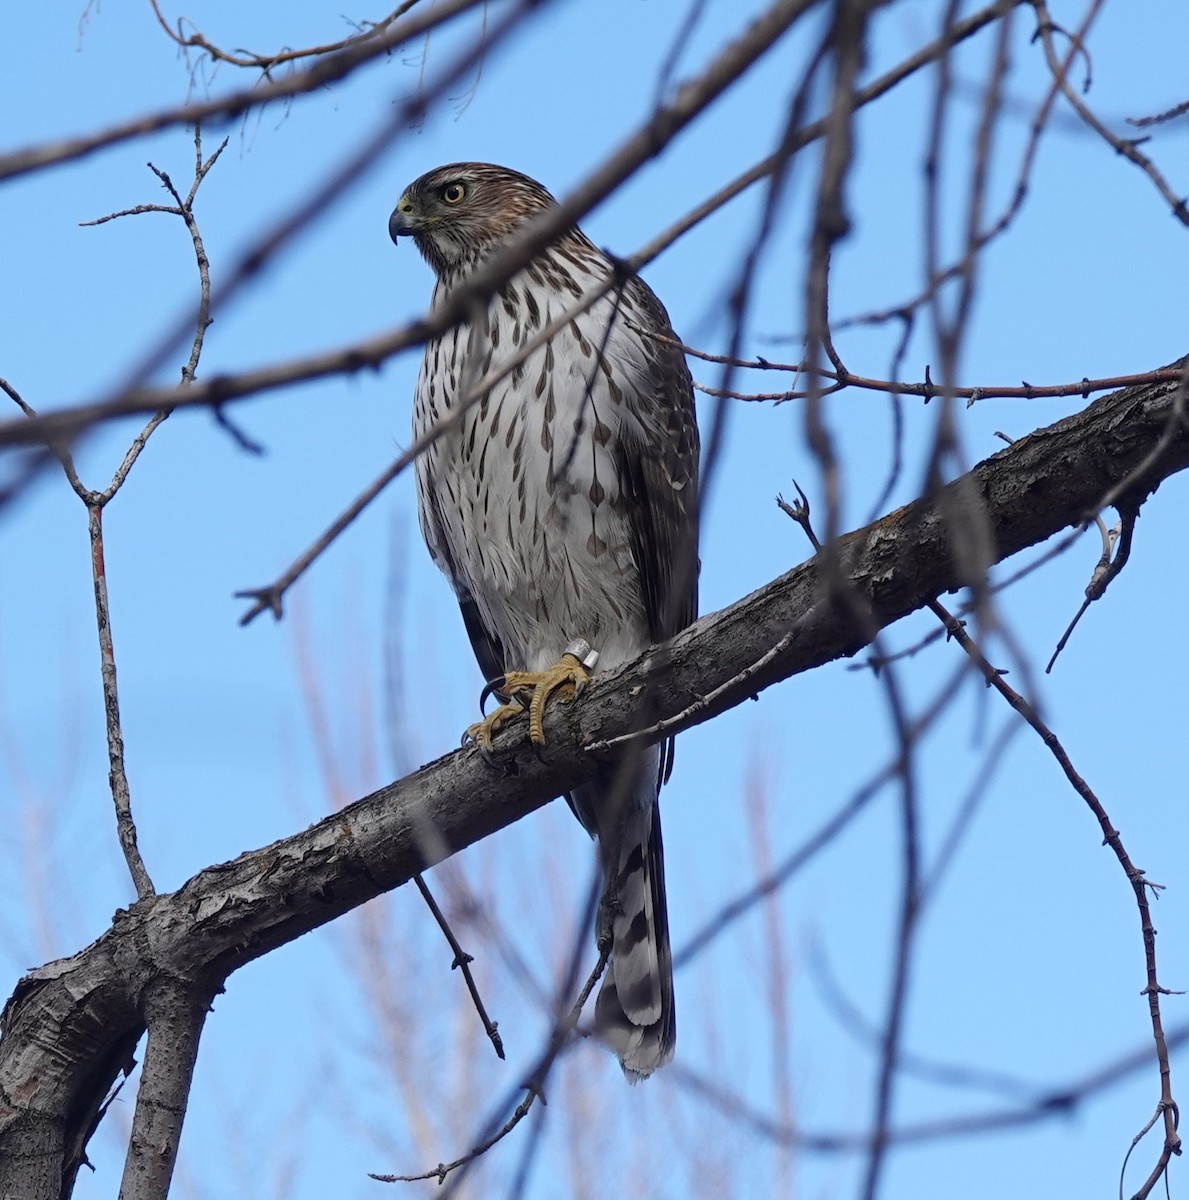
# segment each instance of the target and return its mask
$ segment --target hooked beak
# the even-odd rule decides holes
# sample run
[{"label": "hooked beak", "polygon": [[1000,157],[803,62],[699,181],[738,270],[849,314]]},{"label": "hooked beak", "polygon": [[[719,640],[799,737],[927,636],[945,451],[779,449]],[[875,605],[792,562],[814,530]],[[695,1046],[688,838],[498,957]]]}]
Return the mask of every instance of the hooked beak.
[{"label": "hooked beak", "polygon": [[413,204],[403,195],[398,202],[389,219],[388,226],[390,236],[395,244],[400,236],[412,236],[418,231],[419,223]]}]

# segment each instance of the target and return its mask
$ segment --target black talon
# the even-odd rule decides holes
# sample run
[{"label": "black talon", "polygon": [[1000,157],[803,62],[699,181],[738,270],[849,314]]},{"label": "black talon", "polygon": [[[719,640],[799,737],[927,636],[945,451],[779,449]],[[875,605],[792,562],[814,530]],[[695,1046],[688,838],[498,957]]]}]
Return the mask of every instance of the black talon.
[{"label": "black talon", "polygon": [[461,739],[462,748],[473,746],[480,754],[486,764],[491,768],[495,768],[499,765],[494,754],[472,736],[469,729],[463,732]]},{"label": "black talon", "polygon": [[505,676],[499,676],[498,678],[487,682],[481,692],[479,703],[480,711],[481,715],[485,715],[485,705],[487,700],[494,695],[498,698],[503,694],[502,690],[505,682]]}]

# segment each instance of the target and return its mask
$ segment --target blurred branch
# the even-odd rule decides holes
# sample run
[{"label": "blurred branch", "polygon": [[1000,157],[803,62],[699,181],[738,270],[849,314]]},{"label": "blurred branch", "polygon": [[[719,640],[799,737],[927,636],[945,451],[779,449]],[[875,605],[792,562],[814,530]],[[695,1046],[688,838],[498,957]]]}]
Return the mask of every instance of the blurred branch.
[{"label": "blurred branch", "polygon": [[497,1128],[485,1134],[467,1153],[452,1161],[440,1163],[434,1168],[418,1174],[404,1175],[371,1173],[369,1177],[379,1182],[411,1182],[434,1179],[442,1185],[450,1174],[468,1167],[515,1129],[538,1101],[545,1105],[544,1082],[558,1054],[564,1047],[576,1028],[583,1009],[594,986],[602,975],[607,963],[607,952],[603,951],[573,1005],[565,1015],[554,1023],[545,1051],[534,1067],[523,1087],[526,1094],[509,1117]]},{"label": "blurred branch", "polygon": [[[1058,1117],[1067,1119],[1081,1104],[1146,1068],[1151,1062],[1151,1047],[1147,1044],[1023,1105],[963,1114],[904,1126],[890,1131],[888,1141],[897,1148],[1023,1128]],[[726,1115],[774,1143],[796,1148],[803,1153],[826,1156],[869,1154],[871,1145],[870,1135],[845,1132],[818,1132],[787,1127],[750,1105],[745,1098],[677,1061],[666,1068],[670,1078]],[[1182,1024],[1170,1032],[1167,1045],[1174,1052],[1189,1042],[1189,1025]]]},{"label": "blurred branch", "polygon": [[[899,784],[902,843],[902,873],[899,915],[886,1015],[880,1038],[873,1127],[861,1194],[865,1200],[876,1200],[889,1143],[893,1093],[903,1056],[902,1040],[916,932],[924,901],[921,879],[918,790],[916,780],[915,755],[922,731],[933,726],[930,714],[911,723],[907,715],[897,669],[891,664],[877,675],[883,686],[895,736],[896,751],[894,772]],[[813,529],[809,501],[795,480],[799,500],[791,505],[778,496],[777,505],[802,528],[826,570],[835,570],[836,563]],[[821,321],[817,336],[829,343],[828,322],[823,291]],[[948,690],[944,688],[932,710],[941,711]],[[828,258],[819,265],[824,278],[828,270]],[[832,361],[838,362],[832,350],[828,350]],[[873,643],[880,654],[878,636]]]},{"label": "blurred branch", "polygon": [[[871,5],[867,0],[844,0],[836,5],[829,40],[833,63],[831,96],[814,206],[804,290],[807,355],[813,367],[818,367],[825,355],[837,370],[844,369],[832,343],[829,322],[829,273],[833,247],[851,230],[846,201],[846,185],[853,162],[853,121],[858,105],[856,83],[865,60]],[[833,563],[834,539],[840,528],[841,480],[835,443],[824,417],[819,375],[813,370],[803,412],[804,436],[809,450],[820,469],[825,499],[825,558]]]},{"label": "blurred branch", "polygon": [[[1011,1100],[1033,1104],[1040,1102],[1050,1094],[1050,1089],[1003,1072],[957,1063],[941,1061],[905,1051],[899,1057],[898,1068],[903,1073],[941,1087],[989,1092]],[[822,1001],[839,1025],[864,1048],[878,1051],[883,1032],[869,1021],[844,989],[834,973],[823,945],[815,939],[809,949],[807,964],[810,973],[820,992]]]},{"label": "blurred branch", "polygon": [[[1068,63],[1062,64],[1058,59],[1054,42],[1054,33],[1060,33],[1071,40],[1074,49],[1084,52],[1081,35],[1071,35],[1054,21],[1044,0],[1031,0],[1037,14],[1038,26],[1037,34],[1043,45],[1046,61],[1063,95],[1081,119],[1119,155],[1137,166],[1151,181],[1170,208],[1175,218],[1184,225],[1189,226],[1189,205],[1184,197],[1178,197],[1150,158],[1137,149],[1147,138],[1121,138],[1110,132],[1069,84]],[[1102,8],[1103,0],[1094,0],[1089,9],[1089,13],[1095,13]]]},{"label": "blurred branch", "polygon": [[272,101],[316,91],[345,78],[362,65],[480,5],[485,5],[489,0],[443,0],[426,11],[392,27],[374,38],[355,42],[338,54],[318,59],[313,65],[284,79],[237,91],[218,99],[180,106],[144,115],[102,131],[38,145],[0,155],[0,181],[87,156],[95,151],[172,127],[214,123],[232,119]]},{"label": "blurred branch", "polygon": [[[656,112],[633,133],[560,204],[537,219],[468,277],[468,286],[454,290],[433,312],[391,333],[326,354],[297,359],[237,375],[213,376],[192,386],[183,396],[171,389],[133,387],[113,399],[46,414],[33,421],[0,423],[0,445],[69,439],[97,421],[179,405],[216,405],[280,386],[377,366],[399,351],[418,345],[469,318],[480,303],[490,299],[515,273],[652,158],[767,51],[814,0],[780,0],[731,43],[696,78],[686,83],[668,105]],[[355,159],[370,160],[392,134],[387,125],[341,171],[238,265],[217,300],[225,296],[238,280],[254,273],[288,236],[359,171]],[[462,57],[444,79],[452,79],[474,59],[474,51]],[[603,291],[594,290],[584,298],[591,305],[617,283],[613,275]],[[625,264],[634,271],[661,251],[657,248],[641,261]],[[528,11],[528,0],[514,11]]]},{"label": "blurred branch", "polygon": [[[580,701],[547,713],[548,744],[539,756],[516,721],[496,741],[503,773],[497,783],[477,750],[456,751],[293,836],[199,873],[177,890],[119,913],[112,927],[80,953],[37,969],[20,981],[0,1020],[0,1194],[59,1194],[62,1178],[78,1164],[63,1162],[64,1146],[82,1146],[105,1093],[143,1029],[143,1002],[150,983],[164,976],[190,980],[214,993],[235,969],[411,879],[415,873],[516,820],[589,778],[604,762],[601,752],[659,715],[647,739],[715,716],[779,680],[856,652],[879,629],[967,582],[948,513],[958,499],[978,498],[1001,560],[1098,510],[1102,495],[1146,460],[1165,434],[1178,388],[1155,383],[1108,395],[1073,416],[1021,439],[932,495],[838,539],[837,562],[851,597],[824,588],[819,562],[805,563],[728,608],[702,618],[664,647],[591,682]],[[1141,484],[1146,494],[1189,463],[1189,431],[1180,427]],[[714,700],[691,713],[694,701],[707,695]]]},{"label": "blurred branch", "polygon": [[864,1200],[876,1200],[890,1142],[893,1096],[903,1052],[902,1042],[917,929],[922,908],[919,801],[915,767],[915,742],[906,713],[896,667],[890,667],[880,674],[898,748],[899,811],[902,843],[901,856],[901,892],[887,1009],[881,1036],[870,1152],[867,1157],[862,1194]]}]

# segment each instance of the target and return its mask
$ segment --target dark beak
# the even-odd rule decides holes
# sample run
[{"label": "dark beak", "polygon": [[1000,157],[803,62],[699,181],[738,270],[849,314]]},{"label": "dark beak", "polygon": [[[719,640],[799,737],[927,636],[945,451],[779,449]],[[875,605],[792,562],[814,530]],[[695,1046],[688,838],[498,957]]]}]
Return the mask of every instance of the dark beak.
[{"label": "dark beak", "polygon": [[388,226],[390,236],[395,244],[400,236],[413,236],[417,231],[417,223],[412,205],[402,199],[392,213],[389,219]]}]

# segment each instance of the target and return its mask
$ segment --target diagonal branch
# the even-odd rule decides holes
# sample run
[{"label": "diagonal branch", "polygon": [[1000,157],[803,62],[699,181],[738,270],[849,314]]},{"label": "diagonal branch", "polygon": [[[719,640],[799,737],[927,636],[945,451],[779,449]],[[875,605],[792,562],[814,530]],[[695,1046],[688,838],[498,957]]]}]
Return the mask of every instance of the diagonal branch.
[{"label": "diagonal branch", "polygon": [[1160,1154],[1146,1181],[1134,1195],[1133,1200],[1144,1200],[1165,1174],[1172,1156],[1181,1154],[1181,1141],[1177,1128],[1177,1106],[1172,1093],[1169,1059],[1160,1006],[1160,996],[1170,992],[1158,982],[1156,955],[1156,930],[1152,922],[1149,891],[1155,896],[1163,886],[1149,881],[1142,869],[1136,867],[1100,800],[1075,768],[1059,738],[1043,720],[1033,705],[1003,678],[1003,673],[995,669],[967,633],[963,624],[936,600],[927,605],[981,672],[988,686],[994,688],[1032,728],[1050,751],[1073,788],[1087,805],[1102,830],[1104,844],[1113,851],[1134,893],[1139,914],[1145,955],[1146,985],[1142,993],[1147,997],[1162,1091],[1151,1125],[1158,1119],[1163,1119],[1164,1140]]},{"label": "diagonal branch", "polygon": [[226,62],[234,66],[257,68],[269,79],[275,67],[305,58],[314,58],[340,53],[382,35],[397,20],[417,4],[420,0],[405,0],[386,16],[375,22],[365,22],[357,33],[334,42],[298,48],[287,48],[266,55],[250,51],[228,52],[213,44],[197,28],[189,35],[182,34],[183,24],[194,25],[185,17],[178,19],[178,29],[174,30],[165,19],[156,0],[150,0],[154,15],[165,34],[183,50],[196,49],[208,54],[212,60]]},{"label": "diagonal branch", "polygon": [[[47,413],[25,422],[0,421],[0,447],[68,440],[95,422],[122,416],[152,413],[164,407],[213,406],[305,381],[381,366],[386,360],[459,324],[477,301],[490,297],[558,233],[583,217],[649,156],[654,156],[690,116],[700,97],[687,87],[673,105],[657,112],[563,203],[473,275],[468,283],[430,314],[390,332],[339,349],[228,375],[212,375],[183,389],[140,387],[127,390],[113,399]],[[820,119],[797,131],[779,151],[766,157],[695,206],[624,262],[627,269],[640,271],[692,229],[755,184],[778,170],[791,154],[823,137],[828,124]],[[998,0],[959,22],[857,93],[856,109],[877,100],[956,45],[972,37],[1026,0]],[[591,292],[583,301],[592,304],[604,293]],[[616,277],[608,277],[604,290],[615,287]]]},{"label": "diagonal branch", "polygon": [[348,76],[362,65],[478,6],[485,5],[488,0],[445,0],[406,20],[395,23],[375,38],[357,41],[337,54],[317,59],[311,66],[282,79],[236,91],[222,97],[145,114],[107,129],[23,148],[0,156],[0,181],[87,156],[96,151],[172,127],[214,124],[221,120],[231,120],[268,102],[317,91]]},{"label": "diagonal branch", "polygon": [[[949,515],[959,504],[977,502],[999,561],[1097,512],[1103,494],[1128,479],[1139,502],[1168,476],[1189,466],[1189,430],[1167,431],[1178,388],[1156,383],[1105,396],[1087,409],[1019,440],[938,491],[839,539],[830,579],[813,559],[718,613],[708,614],[663,648],[591,683],[581,701],[548,713],[549,744],[539,759],[516,722],[501,736],[498,778],[476,750],[456,751],[291,837],[199,873],[177,890],[121,911],[110,929],[80,953],[33,971],[21,981],[0,1018],[0,1195],[57,1195],[76,1167],[103,1097],[141,1033],[147,992],[155,979],[180,978],[215,993],[232,971],[410,879],[416,872],[509,824],[584,781],[603,762],[595,746],[690,710],[681,728],[709,719],[780,680],[859,651],[878,630],[968,582]],[[1130,479],[1165,437],[1163,454],[1142,479]],[[693,712],[694,701],[710,693],[715,699]]]}]

